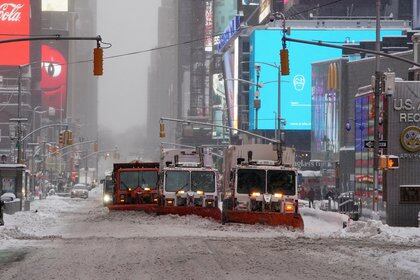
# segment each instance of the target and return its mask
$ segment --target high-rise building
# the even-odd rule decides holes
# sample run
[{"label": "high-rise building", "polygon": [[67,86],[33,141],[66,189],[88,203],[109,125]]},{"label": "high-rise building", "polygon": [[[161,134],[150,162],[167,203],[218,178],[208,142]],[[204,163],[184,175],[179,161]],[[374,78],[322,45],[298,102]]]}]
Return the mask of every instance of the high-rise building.
[{"label": "high-rise building", "polygon": [[[153,134],[150,139],[155,139],[158,135],[158,121],[161,116],[168,116],[194,120],[211,121],[210,106],[210,68],[213,42],[212,38],[213,30],[213,0],[184,0],[182,1],[164,1],[159,9],[158,46],[178,44],[179,45],[157,50],[152,55],[152,61],[149,70],[148,107],[148,131]],[[205,139],[210,141],[211,129],[207,128],[189,130],[189,134],[184,132],[188,129],[179,124],[167,124],[167,140],[192,144],[201,142]]]},{"label": "high-rise building", "polygon": [[[171,0],[169,1],[163,1],[158,11],[158,46],[170,46],[170,47],[159,49],[151,53],[151,63],[149,67],[148,88],[147,100],[148,104],[147,123],[147,130],[150,143],[156,144],[159,136],[159,126],[158,122],[161,117],[177,117],[180,107],[178,91],[178,46],[171,46],[178,43],[178,0]],[[168,124],[166,131],[167,131],[168,141],[175,142],[175,134],[170,133],[173,124]]]}]

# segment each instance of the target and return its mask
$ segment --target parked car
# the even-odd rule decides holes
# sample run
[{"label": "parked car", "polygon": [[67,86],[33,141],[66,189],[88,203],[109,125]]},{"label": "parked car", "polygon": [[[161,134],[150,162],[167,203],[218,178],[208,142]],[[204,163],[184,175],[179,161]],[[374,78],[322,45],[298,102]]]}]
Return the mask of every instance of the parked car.
[{"label": "parked car", "polygon": [[89,192],[88,187],[84,184],[82,184],[78,183],[80,184],[75,184],[71,190],[70,195],[71,198],[77,198],[75,197],[87,199],[88,198],[88,194]]}]

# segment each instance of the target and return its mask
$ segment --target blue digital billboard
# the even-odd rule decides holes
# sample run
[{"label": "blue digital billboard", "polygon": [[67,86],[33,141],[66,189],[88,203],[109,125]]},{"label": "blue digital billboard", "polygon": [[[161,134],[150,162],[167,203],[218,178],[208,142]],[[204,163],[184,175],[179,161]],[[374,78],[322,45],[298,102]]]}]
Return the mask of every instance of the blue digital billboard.
[{"label": "blue digital billboard", "polygon": [[[281,117],[286,120],[285,130],[311,130],[311,96],[312,86],[311,63],[342,57],[342,51],[338,49],[288,42],[290,65],[290,75],[282,77],[281,88]],[[260,94],[261,106],[258,110],[258,120],[256,120],[256,111],[253,107],[256,87],[250,87],[249,102],[250,106],[249,115],[251,130],[272,130],[276,129],[277,99],[278,87],[277,82],[278,72],[276,68],[261,64],[260,83],[269,82],[259,89]],[[251,47],[250,70],[250,77],[252,81],[256,81],[256,75],[255,66],[262,62],[279,65],[279,54],[282,34],[281,30],[255,30],[251,36],[250,41]],[[324,41],[330,43],[336,43],[370,41],[375,40],[375,29],[292,29],[291,37],[299,39],[314,41]],[[380,36],[397,36],[402,35],[402,30],[389,30],[383,29]]]}]

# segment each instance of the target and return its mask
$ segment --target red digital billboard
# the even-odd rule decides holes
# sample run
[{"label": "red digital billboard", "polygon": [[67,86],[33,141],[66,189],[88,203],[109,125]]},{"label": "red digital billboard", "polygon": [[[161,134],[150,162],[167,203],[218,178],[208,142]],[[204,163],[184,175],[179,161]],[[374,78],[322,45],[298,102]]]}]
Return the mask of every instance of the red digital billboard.
[{"label": "red digital billboard", "polygon": [[46,107],[52,107],[56,109],[63,110],[66,108],[67,92],[67,61],[63,54],[57,49],[51,46],[46,45],[42,45],[42,60],[41,67],[42,65],[41,73],[42,77],[41,84],[41,88],[43,92],[42,97],[42,104]]},{"label": "red digital billboard", "polygon": [[[30,34],[30,0],[0,0],[0,40],[24,37]],[[15,43],[0,44],[0,65],[6,66],[21,65],[29,63],[29,42],[21,42]]]}]

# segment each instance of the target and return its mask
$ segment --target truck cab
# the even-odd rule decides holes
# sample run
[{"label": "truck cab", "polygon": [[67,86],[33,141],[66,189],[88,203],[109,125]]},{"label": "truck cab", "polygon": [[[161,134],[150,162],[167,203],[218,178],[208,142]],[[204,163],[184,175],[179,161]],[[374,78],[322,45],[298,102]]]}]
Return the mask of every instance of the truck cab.
[{"label": "truck cab", "polygon": [[257,161],[239,165],[232,169],[232,187],[233,192],[228,193],[227,197],[233,197],[234,206],[231,207],[236,210],[242,210],[256,212],[263,212],[268,211],[286,213],[295,213],[297,209],[295,202],[297,198],[297,170],[281,166],[276,166],[276,162],[264,161]]},{"label": "truck cab", "polygon": [[133,162],[131,163],[118,163],[114,164],[113,176],[114,186],[114,204],[118,205],[135,204],[159,204],[158,176],[159,172],[159,163],[149,162]]},{"label": "truck cab", "polygon": [[212,168],[202,167],[196,163],[178,163],[173,165],[169,165],[163,169],[163,193],[165,206],[184,206],[207,207],[217,207],[217,172]]},{"label": "truck cab", "polygon": [[104,206],[114,203],[114,182],[112,176],[112,172],[108,172],[110,173],[106,173],[105,178],[103,181],[103,202]]},{"label": "truck cab", "polygon": [[298,170],[293,167],[295,154],[293,149],[269,144],[250,144],[248,145],[232,145],[225,151],[223,185],[222,223],[229,222],[246,223],[250,224],[261,223],[275,226],[280,225],[303,229],[303,221],[298,210]]}]

